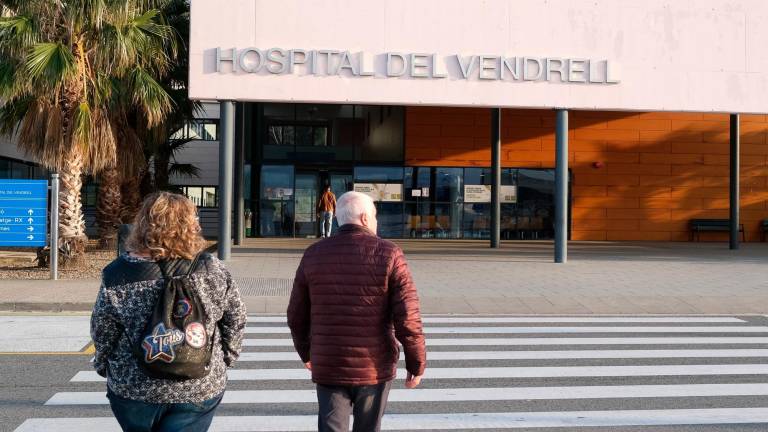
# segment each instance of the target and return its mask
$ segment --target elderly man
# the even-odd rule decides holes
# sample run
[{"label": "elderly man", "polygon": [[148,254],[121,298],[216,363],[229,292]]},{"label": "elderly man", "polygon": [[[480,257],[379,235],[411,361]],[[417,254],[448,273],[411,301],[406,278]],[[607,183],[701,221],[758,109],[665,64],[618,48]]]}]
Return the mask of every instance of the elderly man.
[{"label": "elderly man", "polygon": [[298,268],[287,312],[289,325],[296,350],[316,383],[319,406],[318,431],[349,432],[349,415],[354,415],[353,432],[378,431],[392,381],[395,377],[399,355],[398,340],[403,347],[407,372],[405,387],[414,388],[419,385],[426,365],[426,352],[417,293],[401,249],[393,243],[377,237],[376,209],[370,197],[359,192],[347,192],[338,199],[336,216],[340,226],[335,236],[318,242],[307,249]]}]

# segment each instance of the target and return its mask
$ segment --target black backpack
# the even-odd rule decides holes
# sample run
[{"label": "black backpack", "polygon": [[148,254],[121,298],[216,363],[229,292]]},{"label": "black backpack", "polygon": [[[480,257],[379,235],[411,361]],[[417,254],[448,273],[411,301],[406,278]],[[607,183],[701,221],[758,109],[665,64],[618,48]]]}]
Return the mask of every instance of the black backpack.
[{"label": "black backpack", "polygon": [[208,317],[196,292],[190,289],[191,281],[190,276],[197,265],[199,255],[189,265],[187,272],[180,276],[168,275],[166,262],[158,262],[165,281],[164,289],[157,302],[150,318],[138,341],[133,344],[134,356],[145,374],[153,378],[179,380],[202,378],[208,374],[216,328],[212,334],[208,334],[206,327]]}]

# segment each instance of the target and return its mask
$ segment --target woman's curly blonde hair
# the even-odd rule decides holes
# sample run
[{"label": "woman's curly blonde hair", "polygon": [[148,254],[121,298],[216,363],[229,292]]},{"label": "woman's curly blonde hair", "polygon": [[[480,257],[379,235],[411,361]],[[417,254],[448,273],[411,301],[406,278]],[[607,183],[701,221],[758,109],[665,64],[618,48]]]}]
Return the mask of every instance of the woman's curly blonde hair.
[{"label": "woman's curly blonde hair", "polygon": [[149,253],[154,260],[179,259],[193,259],[205,246],[205,241],[201,234],[201,230],[197,216],[197,209],[193,202],[183,195],[166,192],[158,192],[147,196],[135,218],[131,232],[126,242],[127,251]]}]

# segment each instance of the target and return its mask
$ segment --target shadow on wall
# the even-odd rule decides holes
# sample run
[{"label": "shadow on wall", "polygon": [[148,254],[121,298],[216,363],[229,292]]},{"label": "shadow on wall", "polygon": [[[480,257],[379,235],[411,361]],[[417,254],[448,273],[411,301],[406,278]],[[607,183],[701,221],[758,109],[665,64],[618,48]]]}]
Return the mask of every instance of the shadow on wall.
[{"label": "shadow on wall", "polygon": [[[571,111],[569,159],[572,172],[572,239],[577,240],[627,240],[686,241],[690,239],[689,220],[696,218],[728,218],[729,194],[729,132],[728,115],[687,113],[639,113]],[[489,166],[490,110],[465,108],[408,108],[406,132],[406,162],[411,165],[454,166]],[[742,116],[741,132],[741,221],[744,225],[748,241],[760,241],[760,222],[768,216],[768,123],[765,116]],[[502,162],[505,167],[554,167],[555,115],[551,110],[504,110],[502,120]],[[727,233],[706,233],[700,240],[727,241]]]}]

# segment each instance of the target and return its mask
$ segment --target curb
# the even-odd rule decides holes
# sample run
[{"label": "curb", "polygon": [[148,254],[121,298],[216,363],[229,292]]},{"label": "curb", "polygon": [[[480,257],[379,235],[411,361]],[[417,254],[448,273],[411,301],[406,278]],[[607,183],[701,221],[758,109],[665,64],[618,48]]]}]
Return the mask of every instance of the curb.
[{"label": "curb", "polygon": [[93,303],[83,302],[61,303],[31,302],[2,302],[0,305],[0,312],[52,312],[56,313],[61,312],[91,312],[93,308]]}]

